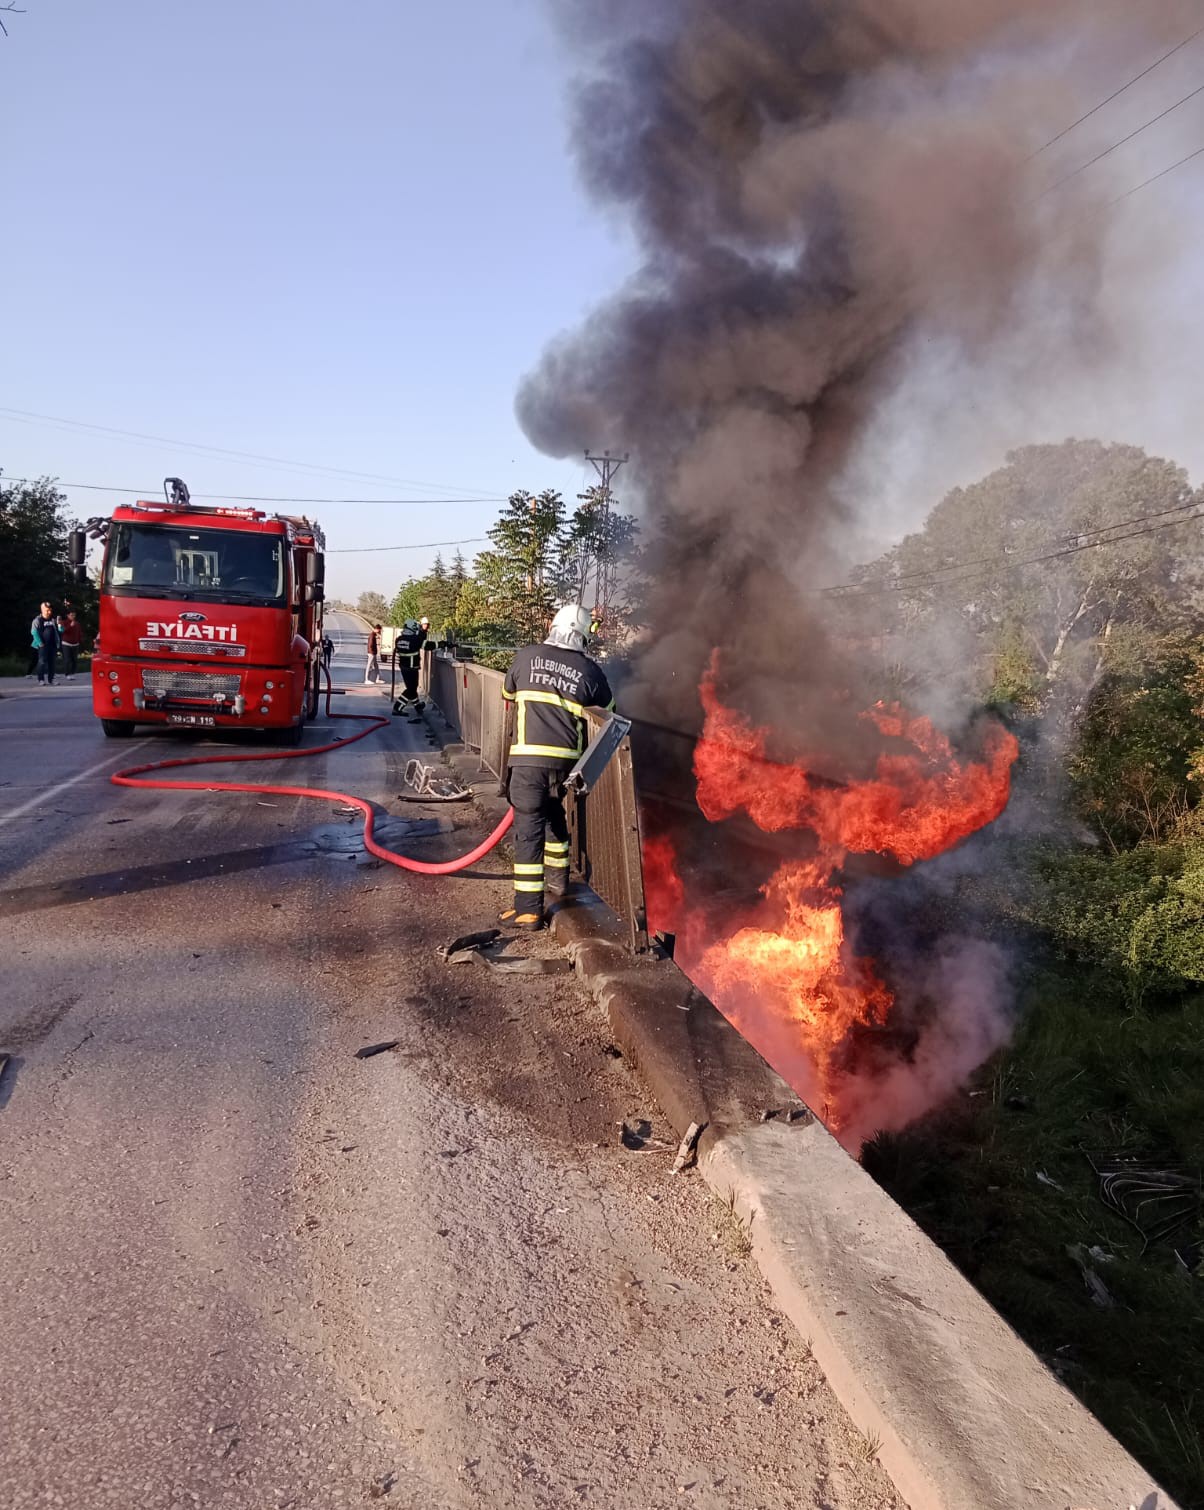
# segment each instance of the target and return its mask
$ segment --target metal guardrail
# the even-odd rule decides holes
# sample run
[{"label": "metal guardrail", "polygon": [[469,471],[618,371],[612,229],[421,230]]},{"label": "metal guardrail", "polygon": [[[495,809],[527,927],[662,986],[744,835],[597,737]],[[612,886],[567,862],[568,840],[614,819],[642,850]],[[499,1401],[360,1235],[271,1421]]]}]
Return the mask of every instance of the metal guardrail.
[{"label": "metal guardrail", "polygon": [[[648,949],[648,938],[642,864],[641,836],[630,739],[625,737],[597,783],[585,797],[570,791],[565,798],[570,832],[570,861],[573,868],[625,924],[632,953],[642,953]],[[596,710],[587,710],[588,740],[595,738],[605,722],[605,715]]]},{"label": "metal guardrail", "polygon": [[[586,797],[566,796],[572,867],[624,923],[633,953],[648,949],[640,832],[631,744],[626,737],[600,779]],[[447,652],[427,652],[423,658],[421,687],[424,696],[435,705],[466,747],[479,755],[482,768],[503,779],[506,761],[506,706],[502,696],[503,673],[471,662],[454,660]],[[606,715],[587,709],[590,739],[600,730]]]},{"label": "metal guardrail", "polygon": [[506,755],[504,733],[505,707],[502,695],[503,673],[468,661],[457,660],[446,652],[426,652],[423,657],[420,685],[424,696],[438,708],[466,747],[479,755],[482,769],[490,771],[500,780],[504,777]]}]

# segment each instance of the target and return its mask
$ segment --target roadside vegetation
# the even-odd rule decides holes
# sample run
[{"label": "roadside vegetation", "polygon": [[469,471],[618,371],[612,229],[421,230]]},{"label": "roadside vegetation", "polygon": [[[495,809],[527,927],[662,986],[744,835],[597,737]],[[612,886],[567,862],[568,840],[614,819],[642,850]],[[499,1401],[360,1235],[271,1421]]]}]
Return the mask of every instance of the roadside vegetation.
[{"label": "roadside vegetation", "polygon": [[63,607],[64,598],[69,598],[83,625],[85,647],[89,647],[96,632],[96,589],[94,583],[75,584],[68,561],[67,536],[74,523],[66,512],[66,497],[48,478],[26,483],[6,483],[0,476],[0,560],[4,567],[4,590],[0,597],[0,675],[24,675],[27,670],[31,621],[38,612],[40,603],[48,598],[57,612]]},{"label": "roadside vegetation", "polygon": [[[1008,943],[1015,963],[1017,1026],[1013,1041],[954,1103],[900,1134],[876,1137],[863,1150],[864,1164],[1107,1427],[1191,1510],[1204,1510],[1204,1230],[1199,1186],[1204,1157],[1204,638],[1199,506],[1182,469],[1130,447],[1071,442],[1022,450],[984,482],[948,495],[918,533],[865,573],[894,579],[897,591],[869,614],[890,692],[915,699],[940,683],[997,707],[1022,738],[1012,812],[958,883],[954,904],[974,927]],[[948,562],[983,561],[979,575],[950,572]],[[915,674],[917,643],[926,650],[925,676]]]},{"label": "roadside vegetation", "polygon": [[[373,592],[360,597],[359,611],[398,626],[408,619],[428,615],[434,637],[477,647],[478,658],[487,664],[506,665],[513,647],[541,638],[557,605],[577,599],[592,609],[599,600],[599,570],[613,584],[621,572],[628,585],[637,560],[635,521],[613,504],[607,512],[601,489],[595,486],[580,496],[571,511],[560,494],[552,489],[535,494],[523,490],[513,493],[488,532],[490,547],[477,555],[470,568],[458,550],[449,567],[439,555],[428,575],[404,580],[390,601]],[[619,593],[612,591],[603,636],[612,647],[620,639],[628,617]]]}]

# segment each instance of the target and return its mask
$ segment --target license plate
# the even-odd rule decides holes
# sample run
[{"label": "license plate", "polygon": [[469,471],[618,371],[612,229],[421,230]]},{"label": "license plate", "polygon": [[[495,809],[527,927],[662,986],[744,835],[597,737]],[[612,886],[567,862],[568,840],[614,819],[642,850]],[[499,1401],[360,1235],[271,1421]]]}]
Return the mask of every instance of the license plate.
[{"label": "license plate", "polygon": [[167,722],[174,725],[209,727],[216,727],[215,717],[207,715],[172,713],[168,713]]}]

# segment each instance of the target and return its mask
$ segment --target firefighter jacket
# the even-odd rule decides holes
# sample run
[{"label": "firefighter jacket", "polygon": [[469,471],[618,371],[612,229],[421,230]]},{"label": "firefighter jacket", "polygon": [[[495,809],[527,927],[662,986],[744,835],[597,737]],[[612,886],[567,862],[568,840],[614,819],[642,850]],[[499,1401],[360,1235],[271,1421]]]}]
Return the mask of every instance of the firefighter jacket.
[{"label": "firefighter jacket", "polygon": [[584,751],[586,740],[585,707],[614,708],[612,692],[601,669],[584,653],[544,643],[519,649],[505,678],[503,696],[516,707],[515,736],[508,755],[510,766],[538,766],[569,769]]},{"label": "firefighter jacket", "polygon": [[398,629],[394,644],[394,654],[397,664],[404,667],[416,667],[420,665],[422,648],[427,638],[426,631],[420,628],[416,631],[407,632],[403,629]]}]

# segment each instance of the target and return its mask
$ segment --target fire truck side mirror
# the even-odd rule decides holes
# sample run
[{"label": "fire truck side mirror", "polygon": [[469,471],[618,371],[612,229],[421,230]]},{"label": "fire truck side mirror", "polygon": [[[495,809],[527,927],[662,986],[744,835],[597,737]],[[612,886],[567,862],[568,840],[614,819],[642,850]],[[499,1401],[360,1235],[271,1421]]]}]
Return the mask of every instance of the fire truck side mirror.
[{"label": "fire truck side mirror", "polygon": [[86,532],[82,529],[75,529],[69,532],[68,541],[68,558],[71,565],[76,568],[82,567],[86,560],[87,539]]},{"label": "fire truck side mirror", "polygon": [[87,566],[81,563],[73,566],[73,580],[78,584],[83,584],[88,582]]},{"label": "fire truck side mirror", "polygon": [[315,552],[308,563],[310,576],[307,585],[307,599],[312,602],[319,603],[324,602],[324,555],[320,552]]}]

